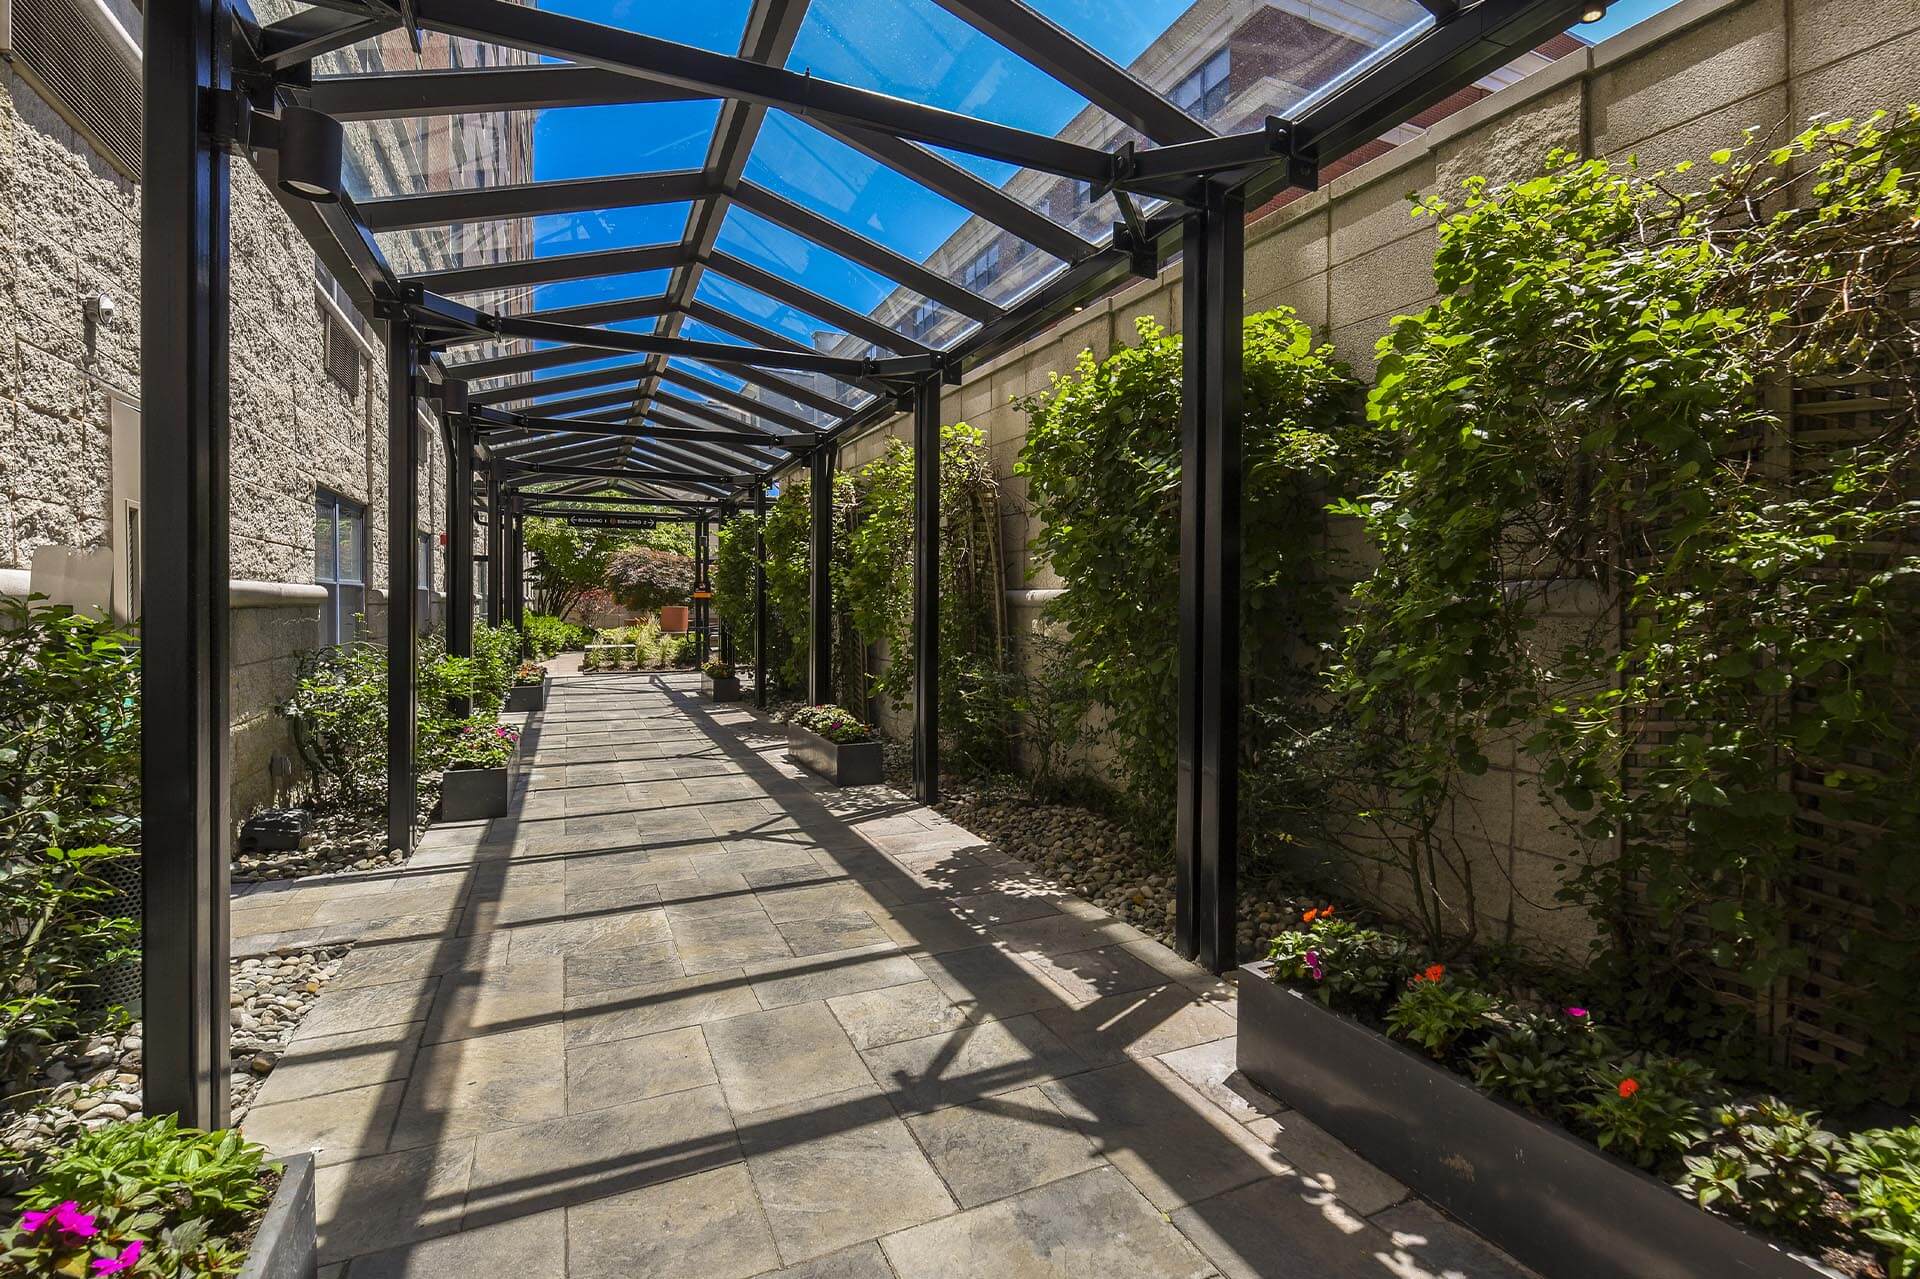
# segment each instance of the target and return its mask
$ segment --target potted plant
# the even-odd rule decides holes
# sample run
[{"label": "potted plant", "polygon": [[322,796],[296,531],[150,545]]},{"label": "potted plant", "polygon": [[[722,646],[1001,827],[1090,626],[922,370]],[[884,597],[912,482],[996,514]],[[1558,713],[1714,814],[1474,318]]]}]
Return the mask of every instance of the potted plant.
[{"label": "potted plant", "polygon": [[797,709],[787,720],[789,758],[839,786],[870,785],[883,781],[884,769],[882,746],[871,728],[845,709],[828,704]]},{"label": "potted plant", "polygon": [[719,702],[739,701],[741,697],[741,686],[731,663],[714,660],[703,665],[701,686],[702,692],[710,701]]},{"label": "potted plant", "polygon": [[518,770],[519,731],[507,725],[471,719],[459,723],[446,742],[446,762],[441,787],[441,820],[451,822],[473,821],[506,816]]},{"label": "potted plant", "polygon": [[508,712],[540,711],[545,709],[549,682],[548,672],[539,662],[522,662],[517,669],[503,708]]},{"label": "potted plant", "polygon": [[[1694,1279],[1706,1275],[1764,1279],[1810,1279],[1816,1272],[1805,1259],[1701,1206],[1715,1201],[1711,1175],[1715,1159],[1737,1148],[1738,1110],[1728,1101],[1714,1106],[1721,1133],[1707,1134],[1712,1115],[1700,1100],[1716,1095],[1710,1073],[1693,1062],[1622,1049],[1581,1006],[1523,1011],[1439,963],[1421,964],[1408,941],[1381,930],[1357,927],[1327,909],[1306,912],[1307,928],[1281,934],[1268,961],[1240,967],[1237,1065],[1243,1074],[1393,1176],[1542,1274],[1597,1279]],[[1807,1141],[1789,1163],[1762,1171],[1754,1186],[1820,1184],[1836,1161],[1821,1141]],[[1646,1170],[1681,1170],[1681,1193]],[[1791,1112],[1807,1128],[1812,1117]]]},{"label": "potted plant", "polygon": [[181,1127],[169,1116],[115,1124],[84,1134],[45,1164],[18,1202],[23,1212],[9,1228],[0,1229],[0,1258],[9,1273],[57,1276],[204,1276],[210,1279],[305,1279],[318,1273],[312,1155],[269,1160],[264,1149],[231,1130],[209,1133]]}]

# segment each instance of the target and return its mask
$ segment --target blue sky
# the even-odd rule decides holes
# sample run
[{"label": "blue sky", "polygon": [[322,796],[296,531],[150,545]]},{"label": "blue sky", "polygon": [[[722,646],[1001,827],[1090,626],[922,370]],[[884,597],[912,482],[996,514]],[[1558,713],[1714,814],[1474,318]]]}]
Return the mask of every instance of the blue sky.
[{"label": "blue sky", "polygon": [[[1086,105],[1084,99],[946,12],[931,0],[812,0],[787,65],[792,69],[1046,134],[1054,134]],[[967,217],[957,206],[782,113],[769,111],[746,167],[746,178],[918,261],[938,247]],[[670,102],[547,111],[535,122],[535,178],[560,180],[701,166],[719,108],[713,102]],[[724,223],[719,247],[858,312],[866,313],[889,288],[885,280],[737,208]],[[737,52],[750,0],[539,0],[542,8],[720,52]],[[1190,5],[1189,0],[1027,0],[1034,8],[1120,64],[1130,63]],[[688,207],[676,204],[540,219],[536,231],[540,255],[677,241]],[[749,289],[718,282],[701,290],[702,300],[803,342],[820,323]],[[665,273],[549,285],[538,291],[537,306],[556,307],[658,293]],[[1601,40],[1672,4],[1676,0],[1615,0],[1603,21],[1576,29],[1589,40]],[[946,152],[950,159],[999,184],[1013,175],[1011,166]]]}]

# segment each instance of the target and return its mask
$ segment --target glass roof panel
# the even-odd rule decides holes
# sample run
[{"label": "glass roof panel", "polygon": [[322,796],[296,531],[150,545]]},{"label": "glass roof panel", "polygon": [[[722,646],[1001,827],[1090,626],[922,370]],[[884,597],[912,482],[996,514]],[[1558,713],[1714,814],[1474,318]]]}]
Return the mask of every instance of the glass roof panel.
[{"label": "glass roof panel", "polygon": [[[856,407],[873,398],[871,394],[823,374],[794,370],[770,370],[773,375],[849,407]],[[689,317],[683,320],[678,335],[692,340],[722,343],[730,345],[745,345],[732,335],[706,323]]]},{"label": "glass roof panel", "polygon": [[356,201],[550,180],[599,177],[701,167],[720,111],[716,100],[693,100],[518,110],[345,122],[347,190]]},{"label": "glass roof panel", "polygon": [[625,30],[728,54],[739,52],[751,6],[751,0],[701,0],[697,3],[680,4],[660,3],[656,0],[539,0],[537,8]]},{"label": "glass roof panel", "polygon": [[1089,104],[1082,96],[937,6],[932,0],[813,0],[786,65],[790,69],[997,123],[1052,135]]},{"label": "glass roof panel", "polygon": [[692,204],[683,202],[480,222],[379,233],[376,237],[390,264],[401,274],[437,271],[502,262],[679,242]]},{"label": "glass roof panel", "polygon": [[775,332],[809,350],[841,350],[851,341],[847,334],[792,307],[708,270],[703,272],[695,296],[721,310]]},{"label": "glass roof panel", "polygon": [[[770,409],[819,427],[830,425],[834,419],[821,411],[792,399],[774,390],[750,383],[714,366],[681,357],[672,357],[669,361],[670,367],[696,378],[703,379],[762,403]],[[687,388],[696,394],[700,388]]]},{"label": "glass roof panel", "polygon": [[939,336],[950,337],[964,331],[967,322],[952,310],[738,206],[731,206],[715,243],[718,249],[862,315],[872,316],[879,324],[925,345],[933,345]]}]

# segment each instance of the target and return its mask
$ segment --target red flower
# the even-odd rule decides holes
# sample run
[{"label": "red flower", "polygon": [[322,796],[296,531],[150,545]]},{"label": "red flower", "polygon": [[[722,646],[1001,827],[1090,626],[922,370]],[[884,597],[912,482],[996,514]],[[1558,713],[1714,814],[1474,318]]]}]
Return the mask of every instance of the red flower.
[{"label": "red flower", "polygon": [[1640,1089],[1639,1081],[1631,1077],[1626,1077],[1618,1084],[1618,1093],[1621,1098],[1626,1099],[1633,1097]]},{"label": "red flower", "polygon": [[1316,909],[1309,909],[1303,913],[1301,918],[1304,923],[1311,924],[1321,913]]},{"label": "red flower", "polygon": [[1446,969],[1444,964],[1435,963],[1428,966],[1423,972],[1420,979],[1431,982],[1437,982],[1444,977]]}]

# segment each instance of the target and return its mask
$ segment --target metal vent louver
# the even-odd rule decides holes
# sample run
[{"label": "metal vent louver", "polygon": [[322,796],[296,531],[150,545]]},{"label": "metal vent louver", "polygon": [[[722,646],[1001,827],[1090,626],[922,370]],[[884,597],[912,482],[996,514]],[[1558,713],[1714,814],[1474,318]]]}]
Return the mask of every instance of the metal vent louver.
[{"label": "metal vent louver", "polygon": [[139,179],[142,147],[142,91],[138,58],[104,27],[105,18],[93,11],[95,0],[12,0],[0,7],[11,11],[11,52],[17,67],[26,72],[66,118],[131,179]]}]

